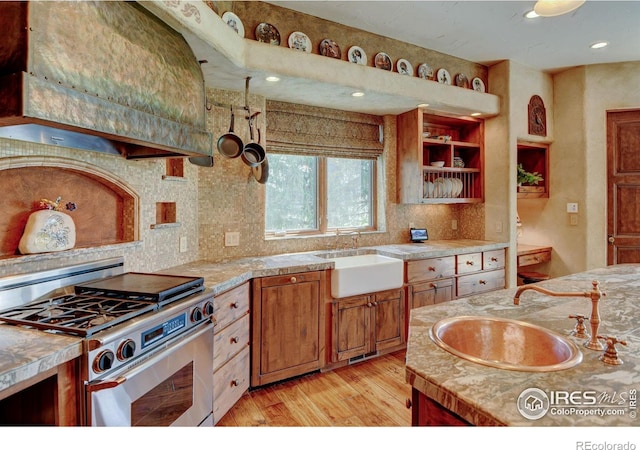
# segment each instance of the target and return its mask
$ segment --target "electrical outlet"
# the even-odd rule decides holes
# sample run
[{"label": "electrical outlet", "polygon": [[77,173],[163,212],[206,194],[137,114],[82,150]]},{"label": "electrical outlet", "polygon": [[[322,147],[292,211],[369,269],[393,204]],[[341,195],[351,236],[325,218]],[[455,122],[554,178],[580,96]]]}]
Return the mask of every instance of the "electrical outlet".
[{"label": "electrical outlet", "polygon": [[578,224],[578,215],[576,214],[570,214],[570,225],[575,226],[579,225]]},{"label": "electrical outlet", "polygon": [[566,209],[567,207],[567,213],[578,213],[578,203],[567,203]]},{"label": "electrical outlet", "polygon": [[412,222],[409,223],[409,228],[415,228],[415,224]]},{"label": "electrical outlet", "polygon": [[452,231],[453,230],[457,230],[458,228],[457,220],[456,219],[452,219],[451,224]]},{"label": "electrical outlet", "polygon": [[180,253],[184,253],[187,252],[187,237],[185,236],[181,236],[179,242],[179,251]]},{"label": "electrical outlet", "polygon": [[239,246],[240,233],[238,232],[226,232],[225,235],[225,246],[229,247],[230,246]]}]

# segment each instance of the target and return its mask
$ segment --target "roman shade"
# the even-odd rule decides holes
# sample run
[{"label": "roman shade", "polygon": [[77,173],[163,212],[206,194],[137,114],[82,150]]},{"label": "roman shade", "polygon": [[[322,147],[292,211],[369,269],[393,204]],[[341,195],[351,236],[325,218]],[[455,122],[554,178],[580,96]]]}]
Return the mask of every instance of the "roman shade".
[{"label": "roman shade", "polygon": [[266,106],[266,140],[267,152],[306,155],[363,159],[375,159],[383,153],[383,117],[379,116],[296,104],[272,101],[267,101]]}]

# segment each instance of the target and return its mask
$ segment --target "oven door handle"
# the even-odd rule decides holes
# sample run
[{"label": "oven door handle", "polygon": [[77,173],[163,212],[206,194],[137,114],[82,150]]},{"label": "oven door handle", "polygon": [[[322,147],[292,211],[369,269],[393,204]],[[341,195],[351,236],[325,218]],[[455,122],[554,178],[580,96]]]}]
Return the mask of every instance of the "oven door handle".
[{"label": "oven door handle", "polygon": [[119,377],[114,380],[105,380],[94,384],[90,384],[86,387],[87,392],[94,392],[106,389],[114,388],[124,383],[128,379],[125,377]]}]

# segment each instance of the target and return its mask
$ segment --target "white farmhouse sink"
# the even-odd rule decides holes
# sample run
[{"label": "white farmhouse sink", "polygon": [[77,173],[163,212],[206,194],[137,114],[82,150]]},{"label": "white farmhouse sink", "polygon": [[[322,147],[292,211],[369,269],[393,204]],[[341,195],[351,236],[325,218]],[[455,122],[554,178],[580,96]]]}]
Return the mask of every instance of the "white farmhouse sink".
[{"label": "white farmhouse sink", "polygon": [[403,281],[404,263],[400,259],[374,254],[367,254],[363,255],[327,258],[336,264],[331,274],[331,295],[335,298],[340,298],[398,288],[402,287]]}]

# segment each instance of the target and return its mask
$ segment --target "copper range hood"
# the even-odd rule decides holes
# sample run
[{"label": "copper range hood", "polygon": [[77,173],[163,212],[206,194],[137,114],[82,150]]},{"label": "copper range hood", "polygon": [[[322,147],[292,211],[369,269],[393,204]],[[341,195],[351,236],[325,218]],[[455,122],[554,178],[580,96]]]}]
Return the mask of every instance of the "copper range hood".
[{"label": "copper range hood", "polygon": [[205,91],[203,75],[199,63],[183,37],[136,3],[107,1],[58,2],[40,1],[16,2],[0,1],[0,28],[4,31],[0,43],[0,137],[31,141],[117,154],[130,159],[187,156],[195,160],[211,158],[213,145],[211,133],[206,131]]}]

